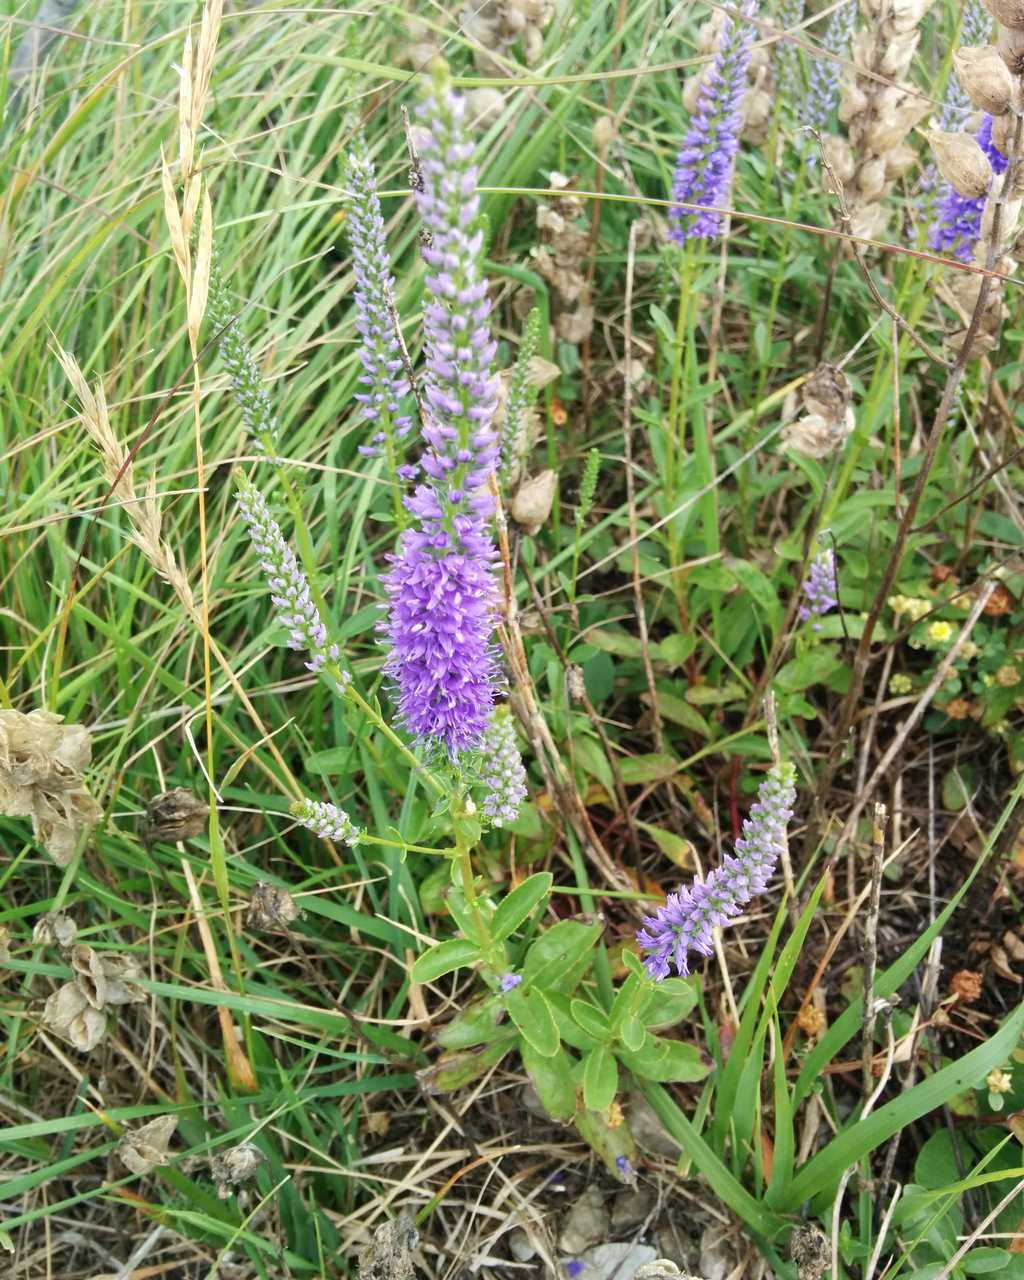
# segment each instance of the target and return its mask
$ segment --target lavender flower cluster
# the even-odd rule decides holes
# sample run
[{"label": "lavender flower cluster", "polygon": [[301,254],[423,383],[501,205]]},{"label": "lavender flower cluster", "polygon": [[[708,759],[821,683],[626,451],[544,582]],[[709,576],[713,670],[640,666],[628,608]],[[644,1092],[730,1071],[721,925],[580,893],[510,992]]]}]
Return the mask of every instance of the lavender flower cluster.
[{"label": "lavender flower cluster", "polygon": [[[972,198],[963,196],[947,183],[936,207],[935,219],[929,238],[930,247],[935,251],[965,262],[970,261],[981,232],[981,224],[987,196]],[[1005,173],[1009,161],[992,142],[993,117],[987,113],[975,137],[988,159],[994,175]]]},{"label": "lavender flower cluster", "polygon": [[645,953],[644,965],[651,978],[662,982],[673,964],[681,977],[689,973],[688,952],[709,956],[713,949],[713,929],[724,925],[737,916],[746,903],[766,889],[787,841],[787,827],[795,800],[794,770],[791,764],[776,765],[760,785],[757,799],[743,825],[743,836],[735,842],[735,856],[726,855],[722,866],[714,870],[703,883],[699,881],[668,896],[666,904],[644,919],[644,928],[637,933],[637,940]]},{"label": "lavender flower cluster", "polygon": [[798,611],[799,621],[813,620],[812,625],[814,630],[819,630],[821,625],[816,619],[826,614],[838,605],[838,589],[835,560],[833,551],[830,547],[818,555],[812,562],[807,577],[802,584],[803,600]]},{"label": "lavender flower cluster", "polygon": [[496,553],[489,526],[494,501],[485,487],[498,462],[498,445],[491,425],[497,402],[492,364],[496,349],[488,324],[490,305],[482,272],[483,238],[478,223],[477,171],[465,126],[466,102],[441,81],[419,111],[422,186],[415,196],[429,241],[422,250],[428,266],[424,312],[427,420],[421,426],[426,449],[420,464],[425,477],[405,503],[418,524],[405,530],[385,581],[390,611],[383,629],[391,647],[385,669],[397,686],[400,719],[410,733],[425,744],[441,746],[452,757],[481,743],[490,719],[497,679],[496,654],[492,639],[498,594],[493,569]]},{"label": "lavender flower cluster", "polygon": [[[724,25],[709,73],[702,86],[696,109],[677,159],[671,198],[678,203],[669,208],[670,238],[681,244],[690,239],[714,237],[718,232],[721,222],[720,208],[726,204],[738,151],[742,117],[741,106],[747,85],[747,73],[755,31],[752,21],[757,11],[757,0],[744,0],[739,17],[730,16]],[[700,210],[682,209],[684,203],[711,206]]]},{"label": "lavender flower cluster", "polygon": [[273,603],[278,611],[279,620],[290,632],[289,647],[299,651],[306,650],[310,656],[305,664],[310,671],[319,672],[328,660],[337,661],[339,654],[337,645],[328,643],[327,630],[312,599],[309,583],[286,540],[264,497],[243,474],[237,477],[238,505],[271,590]]},{"label": "lavender flower cluster", "polygon": [[322,839],[351,846],[357,843],[361,833],[344,811],[331,803],[305,799],[291,806],[291,813],[303,827]]},{"label": "lavender flower cluster", "polygon": [[226,287],[218,257],[214,255],[211,262],[207,315],[214,330],[220,332],[219,349],[222,361],[228,373],[233,396],[241,409],[244,423],[256,449],[266,452],[272,461],[277,461],[278,422],[250,346],[243,333]]},{"label": "lavender flower cluster", "polygon": [[501,827],[506,823],[515,821],[527,792],[525,771],[517,744],[511,713],[504,707],[495,708],[491,723],[485,734],[482,749],[484,764],[483,779],[486,789],[482,808],[494,827]]},{"label": "lavender flower cluster", "polygon": [[[833,59],[848,57],[857,10],[856,0],[845,0],[832,14],[824,33],[822,48],[831,58],[815,58],[812,64],[801,116],[802,122],[821,130],[827,128],[839,98],[841,76],[839,67]],[[816,157],[812,147],[808,152],[810,160]]]},{"label": "lavender flower cluster", "polygon": [[393,298],[394,278],[391,272],[375,172],[363,137],[356,133],[345,165],[345,183],[352,196],[349,208],[348,229],[355,280],[356,324],[361,340],[358,354],[364,370],[359,380],[365,389],[355,397],[363,405],[362,416],[377,427],[370,444],[359,446],[364,456],[379,456],[384,449],[394,470],[410,479],[417,469],[400,466],[395,459],[395,442],[405,437],[411,428],[411,418],[401,413],[401,400],[409,388],[388,302]]}]

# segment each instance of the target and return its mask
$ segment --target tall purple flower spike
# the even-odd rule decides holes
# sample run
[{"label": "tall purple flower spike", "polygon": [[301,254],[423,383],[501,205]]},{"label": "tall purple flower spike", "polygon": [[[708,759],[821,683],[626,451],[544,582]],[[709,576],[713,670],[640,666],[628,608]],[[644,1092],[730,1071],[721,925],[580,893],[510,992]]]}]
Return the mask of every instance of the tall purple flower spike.
[{"label": "tall purple flower spike", "polygon": [[[742,124],[741,103],[747,88],[746,77],[755,31],[751,21],[757,10],[756,0],[745,0],[738,16],[730,16],[723,27],[710,72],[702,86],[697,105],[677,160],[671,197],[675,201],[721,208],[726,204],[731,184]],[[719,232],[722,214],[711,211],[691,211],[674,205],[670,210],[670,238],[681,244],[691,238],[711,238]]]},{"label": "tall purple flower spike", "polygon": [[688,952],[709,956],[713,949],[712,929],[723,926],[738,915],[749,899],[765,891],[787,840],[786,827],[795,801],[794,768],[790,763],[775,766],[760,785],[757,799],[743,825],[743,835],[735,842],[736,856],[726,855],[722,866],[714,870],[704,882],[697,881],[668,896],[666,904],[644,920],[644,928],[637,933],[637,940],[645,953],[644,965],[650,977],[659,982],[667,977],[673,964],[681,977],[689,973]]},{"label": "tall purple flower spike", "polygon": [[497,440],[491,426],[498,398],[491,367],[496,348],[487,322],[490,309],[482,268],[483,240],[478,227],[477,168],[472,164],[473,148],[465,129],[466,102],[441,78],[419,112],[423,188],[415,195],[429,242],[422,250],[428,266],[424,312],[427,420],[421,431],[427,447],[420,464],[425,477],[405,503],[419,525],[405,531],[384,581],[389,598],[389,616],[382,628],[392,647],[385,668],[397,686],[400,720],[418,741],[443,747],[452,756],[479,745],[489,724],[497,680],[496,652],[492,641],[497,603],[494,542],[489,527],[494,503],[485,486],[498,461]]},{"label": "tall purple flower spike", "polygon": [[[930,247],[937,252],[969,263],[980,235],[982,217],[988,195],[975,198],[962,197],[951,185],[946,185],[936,207],[935,219],[929,238]],[[975,137],[990,162],[994,175],[1002,174],[1007,168],[1008,160],[992,142],[992,117],[986,114],[979,130]]]},{"label": "tall purple flower spike", "polygon": [[[833,550],[829,548],[817,555],[811,563],[808,575],[802,585],[804,599],[798,611],[799,621],[806,621],[819,618],[829,612],[838,605],[838,589],[835,560]],[[820,623],[813,621],[814,630],[820,629]]]},{"label": "tall purple flower spike", "polygon": [[363,404],[362,416],[377,428],[370,443],[359,447],[365,456],[378,456],[384,450],[395,470],[394,442],[409,433],[412,419],[400,413],[400,401],[408,389],[397,338],[387,303],[394,290],[374,169],[363,137],[357,133],[353,138],[345,169],[345,184],[351,195],[347,225],[355,278],[356,324],[361,340],[358,354],[364,369],[359,381],[366,389],[355,396]]},{"label": "tall purple flower spike", "polygon": [[335,661],[340,657],[337,645],[328,643],[328,635],[312,596],[307,578],[285,538],[264,497],[245,476],[239,475],[237,479],[238,506],[267,579],[279,620],[290,632],[289,647],[299,651],[306,650],[309,656],[305,664],[310,671],[319,672],[328,660]]}]

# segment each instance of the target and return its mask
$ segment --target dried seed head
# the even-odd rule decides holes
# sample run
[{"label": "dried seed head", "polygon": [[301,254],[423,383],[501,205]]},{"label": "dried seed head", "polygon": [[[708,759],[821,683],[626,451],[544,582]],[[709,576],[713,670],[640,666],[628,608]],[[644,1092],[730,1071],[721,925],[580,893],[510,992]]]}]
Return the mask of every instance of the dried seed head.
[{"label": "dried seed head", "polygon": [[832,1254],[830,1241],[823,1231],[814,1224],[803,1224],[795,1230],[790,1242],[790,1257],[797,1264],[799,1280],[820,1280],[831,1267]]},{"label": "dried seed head", "polygon": [[217,1187],[218,1198],[227,1199],[232,1193],[232,1187],[253,1176],[266,1159],[262,1152],[252,1143],[245,1142],[224,1152],[217,1153],[210,1159],[210,1173]]},{"label": "dried seed head", "polygon": [[937,167],[943,178],[961,195],[970,199],[977,199],[987,194],[992,178],[992,170],[988,160],[976,139],[968,134],[933,131],[927,135],[931,146]]},{"label": "dried seed head", "polygon": [[510,505],[510,514],[515,521],[522,526],[525,533],[529,535],[535,534],[545,522],[550,514],[557,484],[557,474],[552,470],[546,470],[538,475],[526,480],[521,484]]},{"label": "dried seed head", "polygon": [[171,843],[198,835],[205,830],[210,806],[186,787],[177,787],[153,797],[147,806],[142,826],[143,838],[147,844],[162,841]]},{"label": "dried seed head", "polygon": [[1024,29],[1001,26],[998,31],[996,47],[999,54],[1006,66],[1013,75],[1018,76],[1024,74]]},{"label": "dried seed head", "polygon": [[0,963],[5,963],[10,960],[10,952],[9,948],[10,938],[10,932],[7,926],[0,925]]},{"label": "dried seed head", "polygon": [[177,1126],[177,1116],[167,1115],[157,1118],[134,1130],[126,1131],[117,1148],[117,1155],[126,1168],[132,1173],[138,1175],[148,1174],[155,1168],[169,1163],[168,1148]]},{"label": "dried seed head", "polygon": [[148,998],[136,984],[142,976],[140,968],[132,957],[110,953],[98,953],[87,945],[77,944],[70,949],[70,962],[75,975],[75,982],[90,1004],[98,1010],[113,1006],[143,1002]]},{"label": "dried seed head", "polygon": [[290,893],[284,889],[265,882],[258,882],[253,889],[246,919],[247,928],[271,932],[288,932],[290,924],[300,917],[301,913]]},{"label": "dried seed head", "polygon": [[1024,0],[983,0],[984,6],[1000,25],[1006,28],[1024,28]]},{"label": "dried seed head", "polygon": [[592,133],[595,150],[602,154],[606,152],[615,135],[616,129],[614,119],[606,114],[598,117],[594,124]]},{"label": "dried seed head", "polygon": [[959,83],[973,106],[994,116],[1003,115],[1009,110],[1013,88],[1011,76],[1002,58],[993,46],[962,47],[953,54],[954,67]]},{"label": "dried seed head", "polygon": [[67,949],[74,944],[77,933],[77,925],[71,917],[62,913],[47,913],[38,920],[33,930],[33,942],[39,945],[56,945],[62,949]]},{"label": "dried seed head", "polygon": [[471,128],[484,129],[495,123],[500,118],[505,105],[502,93],[494,87],[485,86],[469,91],[466,95],[466,103],[467,123]]},{"label": "dried seed head", "polygon": [[89,1052],[102,1041],[106,1030],[106,1018],[103,1012],[93,1007],[77,984],[69,981],[47,999],[42,1016],[43,1025],[82,1052]]}]

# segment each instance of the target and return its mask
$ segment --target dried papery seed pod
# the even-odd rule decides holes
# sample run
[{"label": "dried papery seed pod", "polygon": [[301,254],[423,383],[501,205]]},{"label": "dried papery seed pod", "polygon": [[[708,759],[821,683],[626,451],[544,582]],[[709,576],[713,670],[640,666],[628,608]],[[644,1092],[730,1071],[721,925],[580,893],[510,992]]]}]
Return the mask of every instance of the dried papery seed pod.
[{"label": "dried papery seed pod", "polygon": [[845,185],[851,181],[856,170],[856,160],[848,142],[837,135],[827,135],[822,138],[822,149],[826,160],[840,182]]},{"label": "dried papery seed pod", "polygon": [[982,0],[984,6],[1000,25],[1006,28],[1024,28],[1024,0]]},{"label": "dried papery seed pod", "polygon": [[884,191],[886,184],[886,166],[883,157],[873,157],[862,165],[857,174],[857,186],[859,194],[866,200],[873,200]]},{"label": "dried papery seed pod", "polygon": [[253,889],[246,919],[247,928],[271,932],[289,932],[289,926],[302,914],[288,890],[263,882],[258,882]]},{"label": "dried papery seed pod", "polygon": [[916,151],[904,142],[885,155],[885,167],[887,180],[892,181],[901,176],[917,165],[919,158]]},{"label": "dried papery seed pod", "polygon": [[592,134],[595,150],[602,154],[606,152],[616,133],[615,121],[611,116],[603,115],[598,117],[593,126]]},{"label": "dried papery seed pod", "polygon": [[504,106],[503,94],[496,88],[485,86],[468,91],[466,95],[467,116],[471,127],[482,129],[488,127],[500,119]]},{"label": "dried papery seed pod", "polygon": [[886,19],[891,30],[897,34],[910,31],[917,27],[931,6],[933,0],[892,0]]},{"label": "dried papery seed pod", "polygon": [[545,522],[550,514],[557,485],[557,474],[552,470],[546,470],[538,475],[524,481],[517,491],[510,505],[510,514],[528,536],[535,534]]},{"label": "dried papery seed pod", "polygon": [[1011,113],[993,119],[991,134],[991,139],[994,147],[1005,156],[1009,156],[1011,150],[1016,121],[1015,117]]},{"label": "dried papery seed pod", "polygon": [[224,1152],[217,1153],[210,1159],[210,1171],[220,1199],[226,1199],[231,1196],[233,1187],[253,1176],[267,1159],[253,1143],[245,1142]]},{"label": "dried papery seed pod", "polygon": [[167,1164],[169,1160],[168,1148],[177,1126],[177,1116],[167,1115],[158,1117],[134,1130],[126,1131],[117,1147],[117,1155],[126,1168],[133,1174],[142,1175],[150,1173],[154,1168]]},{"label": "dried papery seed pod", "polygon": [[106,1016],[102,1011],[93,1007],[76,983],[70,982],[65,984],[48,998],[42,1016],[43,1025],[82,1052],[89,1052],[102,1041],[106,1030]]},{"label": "dried papery seed pod", "polygon": [[977,47],[962,47],[953,54],[954,69],[961,86],[973,106],[994,116],[1004,115],[1009,109],[1013,90],[1013,82],[1006,65],[996,49],[991,45]]},{"label": "dried papery seed pod", "polygon": [[996,46],[999,55],[1012,75],[1021,76],[1024,72],[1024,30],[1004,27],[999,28]]},{"label": "dried papery seed pod", "polygon": [[992,170],[988,160],[975,138],[967,134],[933,131],[927,135],[940,174],[959,194],[967,198],[976,199],[986,194],[992,181]]},{"label": "dried papery seed pod", "polygon": [[142,825],[143,840],[149,845],[158,841],[171,843],[197,836],[205,830],[210,811],[208,803],[197,796],[188,788],[178,787],[153,797],[148,803]]},{"label": "dried papery seed pod", "polygon": [[62,913],[47,913],[36,922],[33,931],[33,942],[39,945],[56,945],[62,949],[67,949],[74,944],[77,934],[77,925],[70,916]]},{"label": "dried papery seed pod", "polygon": [[849,381],[841,370],[828,362],[822,362],[804,386],[802,394],[804,407],[809,413],[818,413],[836,420],[840,419],[852,401],[853,390]]}]

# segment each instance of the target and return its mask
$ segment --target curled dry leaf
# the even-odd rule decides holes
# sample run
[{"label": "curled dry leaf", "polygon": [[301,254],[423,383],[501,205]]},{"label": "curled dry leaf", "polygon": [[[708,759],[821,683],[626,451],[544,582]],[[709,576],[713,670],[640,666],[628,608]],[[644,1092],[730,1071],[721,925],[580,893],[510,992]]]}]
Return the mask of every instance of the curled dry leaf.
[{"label": "curled dry leaf", "polygon": [[131,1173],[141,1175],[149,1174],[155,1168],[169,1162],[168,1148],[177,1126],[177,1117],[172,1114],[158,1117],[135,1130],[126,1131],[117,1148],[117,1156]]}]

